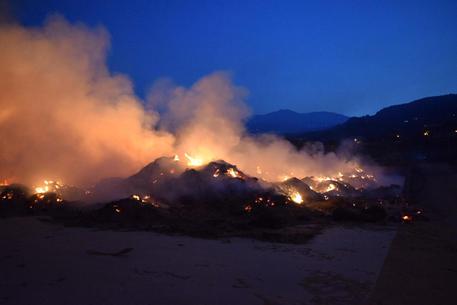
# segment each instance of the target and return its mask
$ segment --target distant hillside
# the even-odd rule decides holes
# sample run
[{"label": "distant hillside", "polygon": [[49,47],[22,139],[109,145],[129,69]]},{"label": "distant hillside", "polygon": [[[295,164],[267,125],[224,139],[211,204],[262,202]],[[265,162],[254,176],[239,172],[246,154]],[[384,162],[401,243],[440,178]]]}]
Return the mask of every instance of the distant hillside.
[{"label": "distant hillside", "polygon": [[340,139],[346,137],[359,137],[363,138],[386,137],[401,135],[421,135],[428,130],[437,132],[447,124],[451,131],[457,119],[457,93],[447,95],[423,98],[409,103],[391,106],[378,111],[375,115],[371,116],[357,117],[351,118],[344,123],[324,131],[304,134],[304,138],[319,139]]},{"label": "distant hillside", "polygon": [[423,98],[409,103],[392,106],[382,109],[372,116],[357,117],[351,118],[344,123],[325,130],[305,133],[289,137],[289,140],[299,147],[308,141],[322,141],[328,149],[333,150],[343,139],[350,139],[357,143],[359,150],[371,156],[380,163],[394,165],[407,165],[420,160],[425,160],[437,162],[447,162],[457,165],[457,94],[450,94],[441,96]]},{"label": "distant hillside", "polygon": [[325,129],[332,127],[345,122],[349,118],[343,115],[329,112],[298,113],[290,110],[281,110],[263,115],[256,115],[250,118],[247,123],[247,129],[252,133],[265,133],[288,134],[294,134]]}]

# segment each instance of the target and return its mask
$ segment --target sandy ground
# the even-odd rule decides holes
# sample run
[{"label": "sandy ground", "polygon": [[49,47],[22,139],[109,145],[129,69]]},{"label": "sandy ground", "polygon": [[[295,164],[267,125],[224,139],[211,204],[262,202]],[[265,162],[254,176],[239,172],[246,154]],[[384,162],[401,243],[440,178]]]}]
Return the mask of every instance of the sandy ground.
[{"label": "sandy ground", "polygon": [[[42,222],[35,218],[0,219],[0,304],[155,304],[201,304],[364,304],[371,292],[396,231],[395,227],[334,227],[328,229],[305,245],[274,244],[246,239],[208,240],[179,236],[167,236],[149,232],[128,232],[98,231],[82,228],[67,228]],[[125,248],[134,248],[131,252],[119,257],[95,255],[90,251],[115,252]]]}]

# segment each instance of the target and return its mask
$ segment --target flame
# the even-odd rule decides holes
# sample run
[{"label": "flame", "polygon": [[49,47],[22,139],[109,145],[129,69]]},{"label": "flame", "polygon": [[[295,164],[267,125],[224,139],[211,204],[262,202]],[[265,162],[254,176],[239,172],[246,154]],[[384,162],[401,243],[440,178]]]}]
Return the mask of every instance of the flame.
[{"label": "flame", "polygon": [[325,192],[329,192],[334,190],[337,189],[336,185],[332,183],[330,183],[325,191]]},{"label": "flame", "polygon": [[10,192],[8,192],[2,196],[2,199],[7,200],[12,200],[14,197],[14,193]]},{"label": "flame", "polygon": [[177,155],[178,154],[174,155],[173,161],[179,162],[180,160],[179,156]]},{"label": "flame", "polygon": [[239,178],[241,177],[238,171],[237,171],[233,168],[229,168],[227,171],[227,173],[230,177],[235,178]]},{"label": "flame", "polygon": [[298,204],[302,204],[303,203],[303,199],[301,194],[300,193],[295,191],[296,192],[294,192],[290,195],[290,199],[294,202]]},{"label": "flame", "polygon": [[184,154],[188,161],[187,165],[190,166],[195,167],[202,166],[204,163],[202,159],[197,157],[193,157],[186,153]]},{"label": "flame", "polygon": [[217,168],[213,175],[213,177],[217,178],[220,174],[220,170],[218,169]]},{"label": "flame", "polygon": [[42,194],[50,192],[56,192],[62,187],[62,183],[58,182],[59,181],[48,180],[44,180],[43,183],[43,185],[39,186],[35,186],[35,188],[34,189],[36,194]]},{"label": "flame", "polygon": [[318,182],[322,182],[325,181],[333,180],[332,177],[324,176],[321,176],[317,177],[313,177],[313,181],[314,180]]}]

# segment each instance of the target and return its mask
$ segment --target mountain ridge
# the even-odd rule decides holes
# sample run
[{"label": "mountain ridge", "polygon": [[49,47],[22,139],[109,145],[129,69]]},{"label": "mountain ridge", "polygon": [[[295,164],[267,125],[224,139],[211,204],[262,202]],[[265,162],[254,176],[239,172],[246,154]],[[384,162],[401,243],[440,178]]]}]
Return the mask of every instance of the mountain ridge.
[{"label": "mountain ridge", "polygon": [[342,123],[349,119],[349,117],[336,113],[325,111],[317,111],[305,113],[301,113],[288,109],[281,109],[276,111],[259,115],[255,115],[249,118],[246,124],[248,131],[255,134],[258,133],[294,134],[310,131],[322,130]]}]

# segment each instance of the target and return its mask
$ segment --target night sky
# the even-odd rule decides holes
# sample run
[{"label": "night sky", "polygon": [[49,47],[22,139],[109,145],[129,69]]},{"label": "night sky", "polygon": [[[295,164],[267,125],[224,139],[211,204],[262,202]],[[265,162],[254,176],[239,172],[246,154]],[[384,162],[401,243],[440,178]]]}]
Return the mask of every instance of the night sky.
[{"label": "night sky", "polygon": [[12,13],[19,22],[26,25],[41,25],[48,14],[59,13],[72,22],[82,22],[90,26],[104,25],[111,35],[111,46],[108,63],[112,71],[125,73],[133,80],[137,94],[143,98],[154,81],[162,77],[172,78],[177,84],[190,85],[201,77],[216,70],[226,70],[232,72],[235,82],[249,89],[248,103],[255,113],[263,113],[286,108],[301,112],[326,110],[351,115],[370,114],[388,105],[400,103],[423,97],[457,92],[457,1],[226,1],[150,1],[108,1],[20,0],[12,2]]}]

